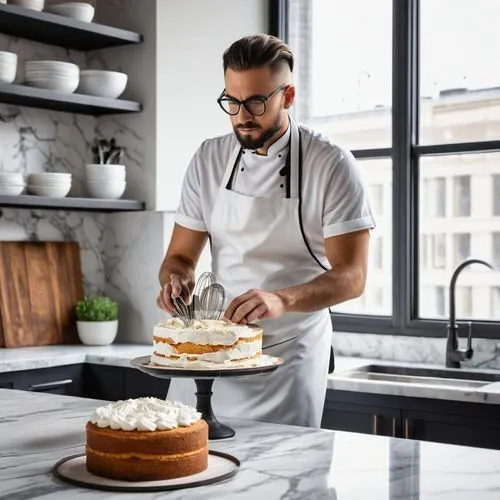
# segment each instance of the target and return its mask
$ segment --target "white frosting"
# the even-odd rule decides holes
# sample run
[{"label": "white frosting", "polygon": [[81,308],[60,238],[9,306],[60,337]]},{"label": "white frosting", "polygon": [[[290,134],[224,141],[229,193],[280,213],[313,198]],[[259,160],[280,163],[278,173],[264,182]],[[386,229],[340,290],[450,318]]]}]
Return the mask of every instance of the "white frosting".
[{"label": "white frosting", "polygon": [[192,425],[201,418],[201,413],[197,412],[195,408],[183,404],[179,402],[174,402],[151,397],[146,397],[118,401],[104,406],[98,407],[90,418],[90,422],[102,428],[107,427],[129,431],[135,430],[142,431],[169,430],[180,426],[185,427]]},{"label": "white frosting", "polygon": [[155,353],[165,356],[175,355],[187,360],[188,357],[203,361],[207,361],[215,363],[222,363],[226,361],[235,360],[254,356],[262,351],[262,340],[240,343],[229,349],[215,352],[196,354],[177,353],[175,347],[165,342],[153,342]]},{"label": "white frosting", "polygon": [[165,339],[170,338],[175,343],[191,343],[205,345],[222,345],[226,346],[235,344],[241,338],[252,338],[259,334],[259,330],[243,325],[227,322],[220,320],[196,320],[191,327],[185,327],[184,323],[179,318],[176,318],[160,322],[154,327],[154,336]]},{"label": "white frosting", "polygon": [[235,361],[231,361],[227,360],[221,363],[217,363],[201,360],[189,361],[185,358],[175,359],[171,359],[160,356],[153,353],[150,358],[151,363],[167,368],[197,369],[208,370],[213,370],[237,368],[245,368],[257,366],[261,366],[276,363],[268,356],[259,356],[252,358]]}]

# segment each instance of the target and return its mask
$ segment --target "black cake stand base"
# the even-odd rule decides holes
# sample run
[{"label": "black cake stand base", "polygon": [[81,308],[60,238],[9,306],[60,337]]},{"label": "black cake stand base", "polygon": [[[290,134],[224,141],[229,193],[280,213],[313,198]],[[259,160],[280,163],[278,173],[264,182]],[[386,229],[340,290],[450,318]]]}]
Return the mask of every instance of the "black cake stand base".
[{"label": "black cake stand base", "polygon": [[258,365],[242,368],[226,368],[213,370],[207,369],[189,369],[165,367],[151,364],[150,356],[143,356],[130,360],[131,365],[143,372],[155,377],[167,379],[176,378],[193,378],[196,385],[197,411],[201,413],[202,419],[207,422],[209,429],[209,440],[226,439],[234,436],[235,432],[232,428],[218,421],[213,411],[211,401],[213,393],[212,388],[215,378],[242,376],[272,372],[278,368],[284,361],[280,358],[268,356],[263,356]]}]

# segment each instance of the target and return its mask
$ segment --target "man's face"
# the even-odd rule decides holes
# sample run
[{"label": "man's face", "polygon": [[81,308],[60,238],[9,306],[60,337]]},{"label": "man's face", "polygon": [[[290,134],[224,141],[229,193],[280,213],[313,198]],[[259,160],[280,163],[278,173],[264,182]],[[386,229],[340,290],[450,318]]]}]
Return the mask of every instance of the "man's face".
[{"label": "man's face", "polygon": [[[251,149],[258,149],[263,147],[281,128],[286,117],[286,110],[289,106],[287,97],[284,95],[288,88],[276,92],[265,104],[266,108],[264,114],[259,116],[252,115],[242,104],[238,114],[230,116],[234,131],[239,141],[244,148]],[[237,72],[227,68],[225,75],[225,93],[227,97],[242,101],[249,98],[258,96],[263,97],[268,96],[280,86],[286,87],[286,82],[280,80],[280,73],[272,73],[269,68],[258,68]]]}]

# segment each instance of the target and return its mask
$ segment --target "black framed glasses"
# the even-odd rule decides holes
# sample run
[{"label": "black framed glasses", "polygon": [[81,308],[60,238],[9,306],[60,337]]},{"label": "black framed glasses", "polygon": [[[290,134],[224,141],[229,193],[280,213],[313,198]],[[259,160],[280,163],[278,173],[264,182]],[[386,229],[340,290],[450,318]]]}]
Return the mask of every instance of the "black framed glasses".
[{"label": "black framed glasses", "polygon": [[238,114],[242,104],[250,114],[254,116],[262,116],[266,111],[266,107],[267,101],[273,97],[278,91],[287,89],[289,85],[282,84],[267,96],[252,96],[242,101],[232,97],[225,95],[225,88],[217,99],[217,101],[222,110],[228,114],[233,116]]}]

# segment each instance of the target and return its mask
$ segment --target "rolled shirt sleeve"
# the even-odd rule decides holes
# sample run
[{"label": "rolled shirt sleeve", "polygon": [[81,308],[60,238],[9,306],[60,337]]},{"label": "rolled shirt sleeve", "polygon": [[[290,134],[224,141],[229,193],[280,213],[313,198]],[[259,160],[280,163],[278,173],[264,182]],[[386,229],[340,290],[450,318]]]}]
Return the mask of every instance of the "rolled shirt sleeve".
[{"label": "rolled shirt sleeve", "polygon": [[176,223],[186,228],[197,231],[203,232],[207,230],[203,215],[203,209],[201,195],[202,192],[199,168],[199,150],[191,160],[185,175],[183,182],[180,200],[175,219]]},{"label": "rolled shirt sleeve", "polygon": [[375,228],[375,223],[366,190],[363,184],[355,158],[349,151],[343,150],[340,158],[330,172],[326,187],[323,212],[323,237],[327,238],[360,230]]}]

